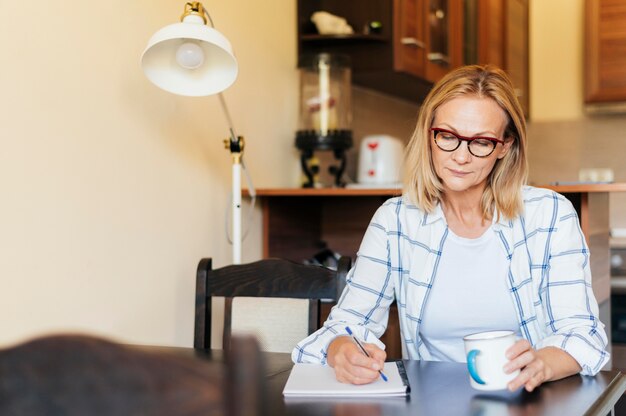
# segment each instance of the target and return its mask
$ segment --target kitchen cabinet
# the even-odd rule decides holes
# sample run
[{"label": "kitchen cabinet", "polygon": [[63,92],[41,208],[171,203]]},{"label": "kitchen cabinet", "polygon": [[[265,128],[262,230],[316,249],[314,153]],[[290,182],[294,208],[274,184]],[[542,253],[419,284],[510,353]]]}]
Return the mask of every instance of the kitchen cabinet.
[{"label": "kitchen cabinet", "polygon": [[[352,80],[354,84],[391,95],[407,99],[414,102],[421,102],[433,84],[424,79],[394,70],[394,50],[393,46],[394,32],[394,0],[298,0],[297,22],[299,66],[303,55],[314,54],[324,52],[347,55],[351,58]],[[325,11],[346,19],[353,28],[355,33],[351,35],[320,35],[310,19],[315,11]],[[377,22],[378,28],[373,32],[370,27],[371,22]]]},{"label": "kitchen cabinet", "polygon": [[592,111],[606,107],[618,108],[620,102],[623,111],[626,107],[626,55],[626,6],[626,0],[585,0],[585,94],[584,99],[588,109]]},{"label": "kitchen cabinet", "polygon": [[[422,101],[434,83],[452,69],[465,64],[490,63],[505,69],[512,78],[524,111],[528,113],[528,0],[297,0],[298,56],[323,52],[345,54],[351,58],[353,84],[416,102]],[[312,13],[323,10],[346,19],[356,32],[351,35],[320,35],[310,20]],[[377,22],[378,30],[372,31],[370,22]]]},{"label": "kitchen cabinet", "polygon": [[466,13],[464,33],[465,41],[465,53],[464,58],[466,64],[490,64],[495,65],[505,70],[513,83],[517,97],[527,118],[529,117],[529,49],[528,44],[529,22],[529,11],[528,0],[466,0]]},{"label": "kitchen cabinet", "polygon": [[462,35],[463,21],[463,4],[457,0],[394,0],[394,69],[401,72],[405,72],[434,83],[443,77],[450,70],[463,64],[463,39]]}]

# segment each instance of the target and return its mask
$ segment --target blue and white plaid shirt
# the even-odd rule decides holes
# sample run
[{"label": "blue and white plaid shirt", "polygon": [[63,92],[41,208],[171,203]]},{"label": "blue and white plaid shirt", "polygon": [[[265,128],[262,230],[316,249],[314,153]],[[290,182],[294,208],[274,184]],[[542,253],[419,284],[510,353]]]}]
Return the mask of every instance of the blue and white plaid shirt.
[{"label": "blue and white plaid shirt", "polygon": [[[583,375],[595,375],[609,359],[604,325],[598,320],[598,305],[592,291],[588,249],[572,204],[560,194],[541,188],[523,187],[524,213],[514,220],[495,220],[492,228],[505,250],[510,267],[507,279],[511,298],[514,303],[521,333],[536,349],[552,346],[566,350],[581,366]],[[378,339],[386,330],[391,302],[397,300],[404,356],[410,359],[431,360],[432,356],[420,338],[420,325],[449,231],[440,204],[431,215],[425,213],[401,196],[388,200],[377,210],[364,236],[354,266],[348,275],[346,288],[323,327],[299,343],[292,352],[292,361],[326,364],[328,344],[337,336],[346,335],[345,326],[349,325],[355,335],[366,341],[385,347]],[[471,293],[450,293],[450,296],[471,296]]]}]

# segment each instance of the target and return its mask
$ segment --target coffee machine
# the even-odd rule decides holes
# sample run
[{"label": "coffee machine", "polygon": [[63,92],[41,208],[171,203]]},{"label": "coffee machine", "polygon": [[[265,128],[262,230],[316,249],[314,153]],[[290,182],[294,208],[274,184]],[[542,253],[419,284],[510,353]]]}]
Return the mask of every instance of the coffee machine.
[{"label": "coffee machine", "polygon": [[299,123],[295,141],[296,146],[301,152],[301,164],[303,172],[306,177],[303,187],[312,187],[316,186],[315,178],[319,172],[320,167],[314,155],[315,151],[332,151],[339,165],[333,165],[328,168],[330,173],[334,176],[334,186],[340,187],[345,185],[341,178],[346,166],[346,150],[352,147],[351,115],[351,77],[350,60],[348,56],[334,54],[322,53],[300,57],[300,100]]}]

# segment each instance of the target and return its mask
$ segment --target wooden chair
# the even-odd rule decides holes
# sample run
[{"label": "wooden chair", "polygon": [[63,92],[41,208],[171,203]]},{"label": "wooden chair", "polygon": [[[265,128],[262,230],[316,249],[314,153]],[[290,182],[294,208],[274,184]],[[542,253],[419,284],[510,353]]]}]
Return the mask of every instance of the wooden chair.
[{"label": "wooden chair", "polygon": [[[351,266],[351,258],[343,257],[339,260],[337,271],[318,266],[304,265],[281,259],[266,259],[251,263],[239,265],[232,265],[213,270],[210,257],[200,260],[197,270],[196,285],[196,299],[194,349],[211,349],[211,297],[220,296],[225,298],[223,347],[226,351],[232,330],[231,323],[233,312],[233,299],[238,297],[308,299],[308,327],[306,333],[310,334],[319,328],[321,299],[337,302],[345,285],[346,276]],[[270,328],[271,332],[278,332],[267,336],[280,336],[280,326]],[[254,320],[270,319],[258,313]],[[262,342],[260,347],[266,351],[271,351],[263,347]],[[257,303],[263,301],[258,298]]]},{"label": "wooden chair", "polygon": [[248,337],[232,337],[231,348],[223,359],[204,360],[183,352],[174,352],[152,347],[136,347],[120,344],[103,338],[85,335],[61,334],[38,338],[19,345],[0,350],[0,371],[3,376],[0,386],[0,414],[5,415],[219,415],[236,416],[261,416],[269,414],[265,391],[266,381],[265,361],[256,340]]}]

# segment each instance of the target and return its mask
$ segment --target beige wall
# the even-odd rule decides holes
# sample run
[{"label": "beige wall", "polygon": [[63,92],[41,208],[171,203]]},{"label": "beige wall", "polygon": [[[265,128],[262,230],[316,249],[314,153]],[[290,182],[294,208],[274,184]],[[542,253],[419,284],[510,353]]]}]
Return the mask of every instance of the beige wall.
[{"label": "beige wall", "polygon": [[[612,168],[617,182],[626,182],[626,164],[622,163],[626,155],[626,115],[600,116],[585,116],[583,101],[584,75],[584,0],[531,0],[530,51],[531,120],[529,127],[530,181],[541,185],[554,181],[577,181],[579,169],[588,168]],[[611,194],[610,202],[611,206],[610,221],[611,227],[626,228],[626,193]]]},{"label": "beige wall", "polygon": [[[73,0],[38,2],[34,4],[0,0],[0,50],[4,51],[0,76],[0,288],[0,344],[11,343],[36,334],[60,330],[86,331],[108,335],[128,342],[191,346],[195,266],[202,256],[213,256],[216,267],[230,263],[231,253],[224,234],[224,220],[230,186],[229,157],[221,142],[228,132],[216,97],[188,98],[165,93],[147,81],[140,70],[139,57],[150,35],[162,26],[178,21],[184,1],[154,0],[84,2]],[[296,122],[297,82],[295,67],[295,1],[241,1],[205,1],[218,29],[231,39],[240,64],[239,81],[225,93],[238,129],[247,139],[247,163],[258,186],[293,185],[299,168],[291,145]],[[260,258],[259,218],[244,246],[244,261]]]},{"label": "beige wall", "polygon": [[529,40],[530,62],[530,105],[532,121],[543,121],[581,118],[583,114],[583,25],[583,10],[584,0],[530,0],[530,27]]}]

